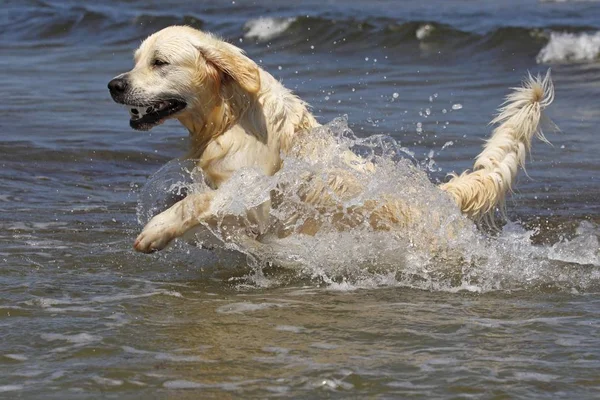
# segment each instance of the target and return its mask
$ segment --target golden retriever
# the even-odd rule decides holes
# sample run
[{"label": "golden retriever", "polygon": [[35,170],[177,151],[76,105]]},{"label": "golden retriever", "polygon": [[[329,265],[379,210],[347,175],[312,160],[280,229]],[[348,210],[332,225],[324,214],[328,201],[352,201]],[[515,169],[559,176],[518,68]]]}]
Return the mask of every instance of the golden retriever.
[{"label": "golden retriever", "polygon": [[[244,54],[242,50],[212,35],[184,26],[171,26],[148,37],[135,52],[133,69],[112,79],[108,85],[113,100],[130,108],[130,127],[139,130],[148,130],[168,119],[176,119],[189,130],[191,146],[187,156],[197,161],[211,190],[189,195],[150,220],[134,243],[136,251],[149,252],[163,249],[168,243],[198,225],[208,223],[214,217],[211,204],[220,186],[241,168],[254,167],[268,175],[276,174],[282,166],[282,155],[293,153],[295,157],[317,158],[327,138],[312,136],[311,130],[319,125],[304,102]],[[553,85],[547,74],[545,78],[529,76],[524,85],[511,93],[497,118],[491,122],[499,124],[475,163],[473,171],[454,176],[450,181],[440,186],[440,190],[446,191],[464,213],[475,220],[489,217],[501,205],[526,157],[532,138],[536,133],[543,139],[538,126],[544,109],[553,100]],[[337,220],[341,229],[350,228],[366,218],[374,229],[391,230],[410,221],[418,221],[424,210],[418,210],[397,199],[385,198],[342,213]],[[333,168],[321,186],[324,190],[312,188],[310,192],[301,194],[302,200],[326,208],[336,208],[335,199],[327,193],[350,196],[363,189],[350,172]],[[348,151],[342,156],[351,168],[365,172],[372,171],[377,167]],[[270,200],[262,205],[248,212],[250,220],[261,227],[269,216]],[[314,234],[319,228],[318,217],[310,218],[297,230],[301,233]]]}]

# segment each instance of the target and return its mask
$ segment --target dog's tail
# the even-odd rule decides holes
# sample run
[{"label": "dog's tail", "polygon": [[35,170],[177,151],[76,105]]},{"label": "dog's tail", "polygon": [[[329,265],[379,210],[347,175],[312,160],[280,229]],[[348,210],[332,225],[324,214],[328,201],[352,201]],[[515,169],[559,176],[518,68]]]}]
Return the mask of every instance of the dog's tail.
[{"label": "dog's tail", "polygon": [[473,171],[466,171],[459,175],[453,174],[450,181],[441,185],[441,189],[452,195],[462,212],[477,221],[483,220],[493,225],[495,208],[499,208],[503,213],[506,194],[510,191],[520,167],[524,168],[527,153],[530,151],[531,141],[534,135],[549,144],[539,127],[543,117],[542,112],[554,100],[554,88],[549,71],[543,79],[540,75],[534,77],[530,74],[521,87],[516,88],[506,97],[506,101],[499,110],[499,115],[489,124],[499,124],[475,161]]}]

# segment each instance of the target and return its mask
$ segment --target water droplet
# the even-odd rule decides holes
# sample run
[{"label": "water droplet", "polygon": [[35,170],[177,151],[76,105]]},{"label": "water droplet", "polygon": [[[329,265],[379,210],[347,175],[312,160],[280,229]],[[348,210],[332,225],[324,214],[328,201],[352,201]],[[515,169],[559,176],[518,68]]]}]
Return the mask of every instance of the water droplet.
[{"label": "water droplet", "polygon": [[423,131],[422,127],[422,123],[420,122],[418,122],[417,125],[416,129],[417,133],[422,133]]},{"label": "water droplet", "polygon": [[459,110],[463,108],[462,104],[458,103],[456,103],[452,105],[452,110]]},{"label": "water droplet", "polygon": [[394,92],[392,96],[395,100],[396,99],[399,97],[399,93],[395,92]]}]

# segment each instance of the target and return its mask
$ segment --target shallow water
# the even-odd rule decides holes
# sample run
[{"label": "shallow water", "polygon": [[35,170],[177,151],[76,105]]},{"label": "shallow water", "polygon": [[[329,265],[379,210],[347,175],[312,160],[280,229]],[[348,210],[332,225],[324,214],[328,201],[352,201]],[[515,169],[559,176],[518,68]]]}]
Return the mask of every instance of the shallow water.
[{"label": "shallow water", "polygon": [[[142,2],[8,1],[0,18],[0,85],[5,89],[0,104],[0,211],[0,333],[0,398],[283,397],[513,397],[594,398],[599,390],[600,214],[599,151],[600,3],[591,1],[423,2],[359,1],[304,2],[293,6],[288,2]],[[105,85],[111,77],[130,68],[132,51],[148,33],[179,22],[216,32],[245,49],[249,55],[310,103],[323,124],[347,113],[349,126],[359,138],[385,133],[398,142],[404,157],[423,169],[412,182],[440,181],[449,171],[467,169],[491,129],[486,126],[509,87],[517,85],[527,71],[542,72],[552,66],[557,99],[547,113],[563,132],[545,131],[553,146],[535,142],[532,157],[508,205],[509,224],[493,239],[466,229],[459,238],[462,261],[434,259],[426,252],[371,232],[292,239],[268,252],[279,262],[294,254],[295,269],[266,266],[260,257],[203,250],[178,242],[166,252],[149,256],[134,253],[130,247],[139,229],[137,197],[150,176],[186,149],[186,132],[173,121],[144,134],[129,129],[126,111],[112,103]],[[408,166],[400,161],[380,184],[391,190],[407,179]],[[432,231],[410,233],[417,239]]]}]

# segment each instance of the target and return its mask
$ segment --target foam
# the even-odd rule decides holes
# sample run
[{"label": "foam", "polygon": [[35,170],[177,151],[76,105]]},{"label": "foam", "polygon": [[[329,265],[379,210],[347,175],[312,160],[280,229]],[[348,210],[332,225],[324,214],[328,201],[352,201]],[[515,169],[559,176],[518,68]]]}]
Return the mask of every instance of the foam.
[{"label": "foam", "polygon": [[275,328],[276,331],[288,332],[297,333],[301,333],[305,331],[304,327],[288,325],[277,325]]},{"label": "foam", "polygon": [[113,379],[97,376],[93,376],[91,379],[98,384],[104,386],[110,386],[114,387],[123,385],[124,382],[121,380]]},{"label": "foam", "polygon": [[100,303],[119,302],[123,300],[135,299],[140,298],[150,297],[160,295],[182,298],[183,297],[180,293],[176,291],[166,290],[155,290],[157,291],[147,293],[135,294],[123,294],[115,295],[99,296],[95,296],[90,299],[91,302]]},{"label": "foam", "polygon": [[431,36],[436,27],[431,24],[424,24],[419,26],[415,33],[415,35],[418,40],[422,40],[426,39]]},{"label": "foam", "polygon": [[24,355],[20,354],[4,354],[3,356],[12,360],[19,361],[24,361],[28,360],[28,357]]},{"label": "foam", "polygon": [[145,350],[141,350],[128,346],[122,346],[121,348],[127,353],[152,356],[155,359],[159,360],[163,360],[175,362],[214,362],[211,360],[207,360],[202,358],[198,356],[190,355],[176,355],[168,353],[147,351]]},{"label": "foam", "polygon": [[561,377],[556,375],[546,374],[534,372],[516,372],[514,375],[515,378],[520,381],[533,381],[542,382],[546,383],[555,381]]},{"label": "foam", "polygon": [[255,39],[259,41],[268,41],[278,36],[287,30],[291,24],[295,21],[295,18],[281,18],[261,17],[256,19],[252,19],[246,22],[244,26],[245,33],[244,37],[250,39]]},{"label": "foam", "polygon": [[22,385],[4,385],[0,386],[0,392],[4,392],[17,391],[21,390],[25,387]]},{"label": "foam", "polygon": [[169,389],[180,389],[178,390],[188,389],[218,388],[227,391],[235,391],[239,390],[239,386],[246,383],[251,383],[251,381],[245,381],[233,383],[226,382],[222,383],[215,383],[207,384],[185,380],[171,380],[163,383],[163,387]]},{"label": "foam", "polygon": [[563,32],[552,32],[550,36],[550,40],[537,56],[537,62],[545,64],[567,62],[585,62],[598,61],[600,58],[600,32],[590,33],[582,33],[578,34]]},{"label": "foam", "polygon": [[167,381],[163,383],[163,387],[167,388],[168,389],[197,389],[209,387],[211,386],[195,382],[184,380],[174,380],[172,381]]},{"label": "foam", "polygon": [[258,311],[270,308],[279,307],[285,307],[285,304],[271,303],[258,303],[242,302],[240,303],[233,303],[222,306],[217,308],[215,312],[222,314],[240,314],[250,312]]},{"label": "foam", "polygon": [[67,342],[80,345],[83,344],[93,343],[102,340],[102,336],[93,335],[86,333],[82,333],[70,335],[61,334],[57,333],[44,333],[40,335],[43,340],[50,341],[67,341]]}]

